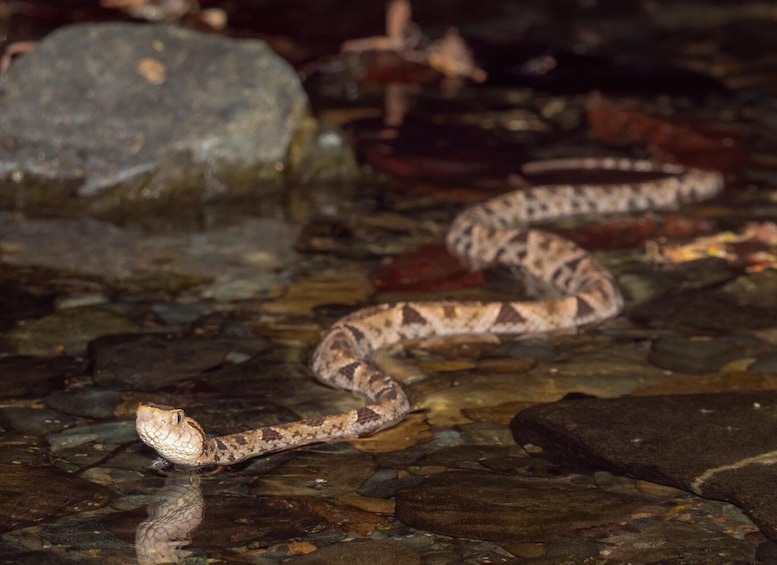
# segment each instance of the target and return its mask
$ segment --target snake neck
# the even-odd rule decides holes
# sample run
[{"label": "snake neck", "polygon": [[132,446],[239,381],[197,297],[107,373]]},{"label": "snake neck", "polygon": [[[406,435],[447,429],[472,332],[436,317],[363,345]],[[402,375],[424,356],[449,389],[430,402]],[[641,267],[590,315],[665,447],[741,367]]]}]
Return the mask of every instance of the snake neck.
[{"label": "snake neck", "polygon": [[404,418],[410,410],[409,401],[401,388],[397,387],[398,394],[387,394],[366,406],[336,415],[302,420],[208,439],[199,462],[200,465],[231,465],[254,457],[313,444],[354,439],[393,426]]}]

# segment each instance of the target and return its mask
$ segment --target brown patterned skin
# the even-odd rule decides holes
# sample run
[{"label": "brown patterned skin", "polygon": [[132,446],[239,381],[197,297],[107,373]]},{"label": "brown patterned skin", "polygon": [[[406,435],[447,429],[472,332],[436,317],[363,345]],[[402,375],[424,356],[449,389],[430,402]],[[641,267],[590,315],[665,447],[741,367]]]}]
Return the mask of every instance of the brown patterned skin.
[{"label": "brown patterned skin", "polygon": [[624,302],[614,277],[586,251],[560,236],[524,227],[529,223],[579,215],[600,214],[672,208],[681,204],[712,197],[724,187],[720,173],[621,159],[607,158],[542,161],[523,166],[526,173],[572,169],[620,170],[660,173],[663,177],[640,183],[605,185],[559,185],[537,186],[499,196],[462,212],[454,221],[445,240],[450,251],[474,268],[492,265],[519,267],[559,288],[565,294],[559,299],[531,302],[442,302],[383,304],[361,309],[337,321],[324,336],[312,357],[311,366],[317,378],[326,385],[367,397],[365,407],[330,416],[299,421],[208,439],[198,424],[178,409],[141,403],[137,413],[137,429],[141,439],[169,462],[189,467],[230,464],[260,455],[315,443],[336,441],[368,435],[401,422],[410,409],[407,397],[398,383],[370,362],[375,349],[406,340],[435,336],[493,334],[524,336],[589,325],[619,314]]}]

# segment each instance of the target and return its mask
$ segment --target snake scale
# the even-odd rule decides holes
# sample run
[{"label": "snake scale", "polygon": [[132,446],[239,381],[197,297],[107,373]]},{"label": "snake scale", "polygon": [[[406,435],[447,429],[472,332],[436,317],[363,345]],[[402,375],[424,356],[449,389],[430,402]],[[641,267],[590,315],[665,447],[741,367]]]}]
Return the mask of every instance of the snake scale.
[{"label": "snake scale", "polygon": [[317,378],[329,386],[367,397],[365,406],[339,414],[291,422],[208,439],[200,425],[179,409],[142,402],[138,407],[136,425],[140,438],[170,463],[188,467],[227,465],[260,455],[315,443],[336,441],[368,435],[399,423],[411,409],[407,397],[399,383],[373,365],[370,355],[379,348],[407,340],[436,336],[490,334],[524,336],[583,326],[615,316],[622,310],[623,299],[614,277],[587,252],[570,241],[550,233],[526,228],[528,224],[579,215],[618,213],[673,208],[681,204],[712,197],[721,190],[724,182],[720,173],[665,164],[614,158],[584,158],[541,161],[523,165],[525,174],[574,169],[635,171],[660,175],[655,179],[637,183],[598,185],[544,185],[511,192],[466,209],[456,217],[446,237],[447,249],[474,269],[494,264],[520,268],[562,290],[561,298],[530,302],[405,302],[365,307],[339,320],[326,332],[312,357],[311,366]]}]

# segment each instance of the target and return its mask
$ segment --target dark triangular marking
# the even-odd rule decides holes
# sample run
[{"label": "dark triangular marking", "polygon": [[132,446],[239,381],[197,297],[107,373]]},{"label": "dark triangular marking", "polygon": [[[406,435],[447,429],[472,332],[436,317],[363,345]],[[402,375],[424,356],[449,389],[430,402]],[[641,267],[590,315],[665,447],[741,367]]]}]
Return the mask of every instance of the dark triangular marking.
[{"label": "dark triangular marking", "polygon": [[271,428],[262,428],[262,440],[268,442],[276,441],[281,439],[281,433]]},{"label": "dark triangular marking", "polygon": [[346,323],[344,327],[348,329],[356,340],[358,342],[362,342],[365,337],[364,333],[355,326]]},{"label": "dark triangular marking", "polygon": [[527,320],[514,307],[509,304],[502,304],[499,313],[496,318],[495,323],[498,324],[508,324],[506,325],[523,323]]},{"label": "dark triangular marking", "polygon": [[565,263],[564,266],[572,272],[576,272],[579,267],[581,262],[588,258],[585,254],[582,254],[576,258]]},{"label": "dark triangular marking", "polygon": [[363,407],[357,410],[357,424],[365,424],[379,420],[380,418],[379,414],[370,408],[366,407]]},{"label": "dark triangular marking", "polygon": [[354,362],[340,368],[338,372],[340,374],[350,381],[353,381],[356,369],[362,364],[359,362]]},{"label": "dark triangular marking", "polygon": [[392,402],[398,398],[398,392],[395,386],[390,387],[379,392],[376,396],[376,400]]},{"label": "dark triangular marking", "polygon": [[575,317],[578,319],[583,319],[588,318],[596,312],[593,307],[584,299],[578,296],[577,299],[577,312]]},{"label": "dark triangular marking", "polygon": [[315,418],[304,420],[304,423],[311,427],[319,427],[326,423],[326,418],[324,417],[317,417],[319,418]]},{"label": "dark triangular marking", "polygon": [[471,237],[474,229],[474,225],[475,224],[471,223],[463,230],[462,230],[460,234],[462,237],[469,238]]},{"label": "dark triangular marking", "polygon": [[413,324],[424,324],[428,321],[415,309],[408,305],[404,305],[402,308],[402,322],[404,325]]}]

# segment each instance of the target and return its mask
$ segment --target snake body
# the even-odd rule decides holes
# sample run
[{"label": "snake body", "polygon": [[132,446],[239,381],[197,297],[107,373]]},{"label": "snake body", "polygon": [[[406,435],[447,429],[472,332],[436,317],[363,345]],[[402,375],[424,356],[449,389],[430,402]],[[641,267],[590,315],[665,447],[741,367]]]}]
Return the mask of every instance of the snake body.
[{"label": "snake body", "polygon": [[177,408],[142,403],[138,408],[136,426],[140,438],[169,462],[184,466],[227,465],[260,455],[314,443],[334,441],[368,435],[399,423],[411,409],[407,397],[398,382],[372,364],[371,355],[379,348],[403,341],[436,336],[486,334],[529,335],[588,325],[617,315],[623,307],[623,299],[614,277],[587,252],[570,241],[550,233],[526,228],[526,224],[579,215],[617,213],[669,208],[716,195],[724,183],[719,173],[650,162],[610,158],[546,160],[523,166],[526,174],[572,169],[637,171],[662,175],[657,179],[639,183],[598,185],[543,185],[508,193],[466,209],[456,217],[446,237],[447,248],[474,269],[495,264],[520,268],[562,290],[563,296],[552,300],[528,302],[404,302],[363,308],[337,321],[325,334],[312,357],[311,367],[317,378],[329,386],[367,397],[365,406],[338,414],[281,424],[208,439],[199,424]]}]

